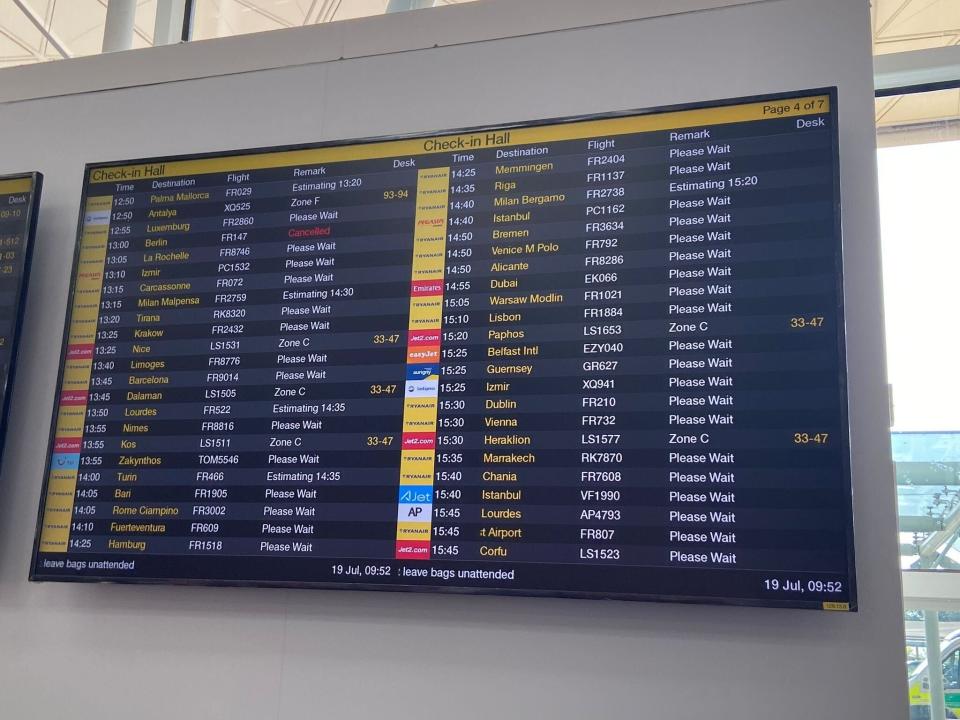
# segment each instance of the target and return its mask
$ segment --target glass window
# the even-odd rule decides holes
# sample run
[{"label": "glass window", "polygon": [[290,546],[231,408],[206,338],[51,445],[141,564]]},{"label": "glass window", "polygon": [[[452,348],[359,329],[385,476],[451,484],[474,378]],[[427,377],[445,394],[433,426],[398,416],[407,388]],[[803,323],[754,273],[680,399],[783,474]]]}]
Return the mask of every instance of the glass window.
[{"label": "glass window", "polygon": [[[888,382],[890,388],[892,445],[898,503],[900,554],[905,586],[923,594],[922,610],[908,610],[905,617],[906,663],[911,720],[960,717],[960,649],[954,649],[960,638],[960,614],[954,610],[960,597],[960,575],[945,571],[960,571],[960,370],[960,338],[954,316],[960,304],[960,283],[955,279],[960,265],[960,228],[956,188],[960,183],[960,80],[957,88],[879,96],[875,104],[877,134]],[[960,4],[954,0],[871,0],[874,55],[899,54],[960,45]],[[943,658],[944,690],[942,698],[932,697],[926,661],[928,654],[939,664],[941,650],[948,654]],[[926,632],[928,623],[944,645],[927,649]],[[918,68],[917,56],[896,58],[890,65]],[[930,589],[928,571],[939,571],[933,598],[919,588]],[[932,68],[931,80],[942,81],[946,75]],[[914,598],[904,597],[909,608]]]},{"label": "glass window", "polygon": [[[956,188],[960,185],[960,88],[876,98],[876,114],[888,378],[892,415],[891,440],[897,489],[901,567],[905,571],[960,571],[960,361],[960,335],[957,331],[956,311],[960,304],[960,283],[956,279],[960,261],[960,222]],[[909,611],[906,616],[906,660],[911,720],[931,720],[931,705],[939,703],[947,719],[960,715],[960,614],[953,609],[960,594],[960,574],[941,575],[958,591],[935,601],[943,610]],[[926,658],[934,656],[933,668],[942,662],[944,697],[933,699]],[[926,648],[926,622],[933,622],[943,646]],[[938,43],[940,39],[917,32],[916,43]],[[920,4],[908,2],[907,14],[923,15]],[[880,0],[875,9],[884,11],[884,0]],[[922,573],[904,578],[928,577]]]},{"label": "glass window", "polygon": [[898,496],[902,569],[960,570],[960,333],[956,332],[955,310],[960,304],[960,286],[955,277],[960,264],[956,191],[960,177],[960,89],[877,98],[878,151],[888,375],[893,416],[892,441]]},{"label": "glass window", "polygon": [[960,688],[960,650],[953,650],[943,662],[942,667],[944,682],[944,690],[955,690]]}]

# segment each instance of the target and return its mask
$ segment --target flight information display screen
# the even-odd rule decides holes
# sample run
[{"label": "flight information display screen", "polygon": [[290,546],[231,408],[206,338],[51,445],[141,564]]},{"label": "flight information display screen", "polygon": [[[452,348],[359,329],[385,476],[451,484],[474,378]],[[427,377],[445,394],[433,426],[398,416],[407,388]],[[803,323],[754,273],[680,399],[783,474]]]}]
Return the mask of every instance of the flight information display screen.
[{"label": "flight information display screen", "polygon": [[23,305],[25,301],[33,243],[42,184],[42,175],[38,173],[0,176],[0,448],[5,436],[10,394],[15,368]]},{"label": "flight information display screen", "polygon": [[59,389],[32,570],[32,579],[285,585],[652,599],[855,610],[846,404],[835,92],[828,90],[408,137],[88,165]]}]

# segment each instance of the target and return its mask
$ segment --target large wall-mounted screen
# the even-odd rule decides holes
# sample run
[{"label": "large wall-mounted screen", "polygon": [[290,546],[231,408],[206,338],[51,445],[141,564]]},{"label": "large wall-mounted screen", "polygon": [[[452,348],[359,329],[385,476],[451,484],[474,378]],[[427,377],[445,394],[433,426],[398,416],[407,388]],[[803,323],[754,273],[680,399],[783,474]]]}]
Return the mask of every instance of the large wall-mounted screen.
[{"label": "large wall-mounted screen", "polygon": [[833,89],[420,136],[88,165],[59,389],[32,570],[33,579],[197,582],[578,596],[855,609],[842,306],[836,101]]},{"label": "large wall-mounted screen", "polygon": [[21,322],[26,293],[42,184],[42,175],[37,173],[0,176],[0,449],[5,437],[12,382],[14,377]]}]

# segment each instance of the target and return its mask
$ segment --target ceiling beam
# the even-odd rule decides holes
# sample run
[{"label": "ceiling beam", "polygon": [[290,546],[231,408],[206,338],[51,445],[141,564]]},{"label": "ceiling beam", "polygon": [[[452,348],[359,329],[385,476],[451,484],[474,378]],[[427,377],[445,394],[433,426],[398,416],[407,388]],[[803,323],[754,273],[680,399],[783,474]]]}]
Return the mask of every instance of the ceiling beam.
[{"label": "ceiling beam", "polygon": [[41,34],[57,51],[63,58],[71,58],[72,54],[61,40],[51,30],[47,28],[39,17],[37,17],[33,10],[21,0],[13,0],[14,3],[37,29]]},{"label": "ceiling beam", "polygon": [[294,24],[271,12],[257,5],[249,0],[233,0],[233,1],[263,17],[272,21],[284,27],[294,27]]},{"label": "ceiling beam", "polygon": [[941,40],[945,38],[953,39],[956,35],[960,34],[960,28],[950,28],[898,35],[879,38],[875,40],[875,46],[880,47],[884,45],[899,42],[934,39]]},{"label": "ceiling beam", "polygon": [[5,37],[20,47],[27,52],[29,56],[38,60],[42,57],[36,48],[30,46],[28,42],[7,29],[7,28],[0,26],[0,36]]},{"label": "ceiling beam", "polygon": [[876,90],[889,90],[908,87],[960,81],[960,46],[954,44],[950,46],[879,55],[874,57],[874,84]]},{"label": "ceiling beam", "polygon": [[338,11],[339,11],[343,0],[326,0],[324,9],[318,19],[319,22],[332,22]]},{"label": "ceiling beam", "polygon": [[879,37],[899,16],[912,2],[912,0],[903,0],[901,3],[887,18],[880,27],[875,30],[875,37]]}]

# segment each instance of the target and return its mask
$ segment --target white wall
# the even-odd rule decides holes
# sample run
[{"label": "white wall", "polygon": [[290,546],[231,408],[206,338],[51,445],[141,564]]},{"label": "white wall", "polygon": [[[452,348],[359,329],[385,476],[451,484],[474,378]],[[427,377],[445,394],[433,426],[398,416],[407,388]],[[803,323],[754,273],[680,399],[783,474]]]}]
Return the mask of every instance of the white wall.
[{"label": "white wall", "polygon": [[[235,75],[0,104],[0,172],[39,169],[46,180],[22,351],[0,491],[0,717],[22,719],[282,718],[534,718],[906,719],[893,486],[886,431],[868,7],[865,0],[772,0],[751,4],[544,34],[300,66]],[[41,482],[84,162],[416,131],[721,98],[836,84],[839,89],[860,614],[587,601],[256,589],[30,584],[26,579]],[[512,0],[549,16],[551,6],[580,7],[585,24],[600,1]],[[369,47],[392,42],[390,22],[370,25]],[[0,86],[14,89],[28,74],[0,73]],[[287,41],[279,33],[256,40],[260,52]],[[99,69],[126,66],[134,57],[99,58]],[[209,43],[211,59],[247,46]]]}]

